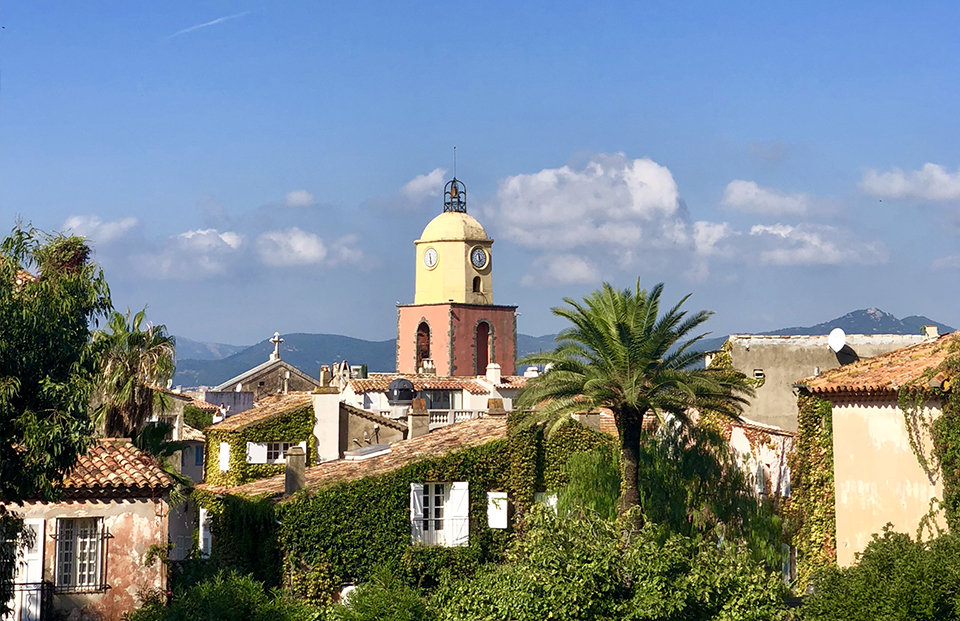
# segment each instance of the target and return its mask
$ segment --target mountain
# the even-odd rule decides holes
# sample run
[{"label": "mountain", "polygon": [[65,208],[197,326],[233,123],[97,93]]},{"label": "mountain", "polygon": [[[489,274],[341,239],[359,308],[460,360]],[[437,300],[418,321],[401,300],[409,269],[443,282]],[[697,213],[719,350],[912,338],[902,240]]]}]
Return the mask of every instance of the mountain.
[{"label": "mountain", "polygon": [[241,346],[218,343],[204,342],[199,342],[180,336],[175,336],[176,342],[176,351],[178,359],[211,360],[219,360],[230,356],[246,349],[250,346],[245,345]]},{"label": "mountain", "polygon": [[[295,333],[284,335],[284,341],[280,347],[281,358],[314,377],[318,377],[321,364],[330,364],[343,360],[356,364],[366,364],[371,372],[389,372],[395,370],[395,340],[374,342],[339,335]],[[183,359],[178,360],[174,384],[185,386],[215,386],[268,360],[274,346],[267,339],[220,360]]]},{"label": "mountain", "polygon": [[807,327],[794,327],[761,333],[772,335],[824,335],[829,334],[831,330],[838,327],[848,334],[921,334],[923,325],[935,325],[941,334],[953,332],[954,328],[932,320],[924,316],[910,316],[901,320],[891,314],[876,308],[870,308],[854,311],[830,321]]},{"label": "mountain", "polygon": [[517,334],[517,340],[518,358],[522,358],[528,355],[535,354],[545,351],[553,350],[556,344],[556,334],[551,334],[537,337],[521,334]]}]

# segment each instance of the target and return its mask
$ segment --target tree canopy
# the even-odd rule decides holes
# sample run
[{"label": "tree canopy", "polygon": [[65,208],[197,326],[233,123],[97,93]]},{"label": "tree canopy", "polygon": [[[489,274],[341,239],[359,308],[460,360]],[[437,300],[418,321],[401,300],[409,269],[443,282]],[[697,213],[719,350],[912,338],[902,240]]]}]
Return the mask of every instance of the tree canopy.
[{"label": "tree canopy", "polygon": [[545,420],[555,424],[575,413],[607,408],[612,412],[619,432],[621,480],[620,512],[624,513],[641,503],[637,482],[642,428],[646,417],[670,418],[680,424],[688,422],[688,414],[695,409],[706,409],[737,418],[748,397],[753,395],[753,386],[743,374],[735,371],[702,368],[703,353],[692,346],[705,336],[692,334],[713,314],[703,310],[688,316],[682,308],[689,295],[661,314],[662,282],[648,291],[640,288],[639,279],[635,289],[619,290],[607,283],[580,302],[564,297],[565,306],[552,308],[554,314],[569,321],[573,325],[558,333],[556,350],[525,358],[521,363],[545,365],[545,372],[529,381],[516,406],[534,410],[530,421]]},{"label": "tree canopy", "polygon": [[82,237],[49,234],[18,224],[0,246],[0,454],[0,502],[17,502],[34,497],[53,498],[63,475],[88,446],[92,430],[88,409],[90,392],[97,374],[97,355],[91,341],[90,328],[111,310],[109,290],[101,269],[90,259],[90,249]]}]

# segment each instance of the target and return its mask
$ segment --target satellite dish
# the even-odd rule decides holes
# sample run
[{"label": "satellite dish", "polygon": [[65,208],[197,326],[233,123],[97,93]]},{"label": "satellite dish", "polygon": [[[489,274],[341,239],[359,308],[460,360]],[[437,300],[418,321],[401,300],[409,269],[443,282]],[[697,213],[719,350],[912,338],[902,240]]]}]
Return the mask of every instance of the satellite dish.
[{"label": "satellite dish", "polygon": [[828,343],[831,349],[836,352],[840,352],[845,346],[845,332],[840,328],[834,328],[829,334],[828,339]]}]

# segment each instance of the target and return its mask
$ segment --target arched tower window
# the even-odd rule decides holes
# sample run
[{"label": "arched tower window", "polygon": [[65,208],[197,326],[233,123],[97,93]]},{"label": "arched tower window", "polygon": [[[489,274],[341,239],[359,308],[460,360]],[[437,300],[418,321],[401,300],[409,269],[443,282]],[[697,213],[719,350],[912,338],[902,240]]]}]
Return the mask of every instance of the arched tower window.
[{"label": "arched tower window", "polygon": [[420,323],[417,330],[416,343],[416,356],[417,358],[416,369],[419,373],[423,365],[424,360],[430,359],[430,327],[425,321]]},{"label": "arched tower window", "polygon": [[476,365],[475,374],[479,376],[486,373],[486,368],[489,362],[489,345],[490,327],[487,322],[481,321],[476,328]]},{"label": "arched tower window", "polygon": [[480,276],[475,276],[473,279],[473,292],[476,293],[480,293],[482,288],[481,285],[481,280]]}]

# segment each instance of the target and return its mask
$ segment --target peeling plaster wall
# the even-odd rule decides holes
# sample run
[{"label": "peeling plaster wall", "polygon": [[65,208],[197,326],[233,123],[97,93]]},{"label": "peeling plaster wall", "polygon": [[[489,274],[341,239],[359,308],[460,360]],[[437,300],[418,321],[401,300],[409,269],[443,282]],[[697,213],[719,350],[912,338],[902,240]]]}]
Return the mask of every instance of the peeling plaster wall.
[{"label": "peeling plaster wall", "polygon": [[[833,403],[833,425],[837,544],[837,560],[841,568],[855,563],[855,554],[863,551],[874,533],[879,533],[889,521],[895,530],[915,536],[920,519],[928,512],[931,498],[942,498],[942,484],[937,475],[932,482],[925,474],[911,448],[902,410],[897,405],[895,395],[870,399],[860,397],[857,401],[839,400]],[[934,404],[927,404],[925,414],[939,415],[939,408]],[[930,438],[924,439],[924,453],[929,456],[931,448]]]},{"label": "peeling plaster wall", "polygon": [[146,589],[166,589],[166,573],[162,563],[156,562],[148,568],[142,561],[151,545],[163,545],[167,543],[169,506],[163,499],[133,499],[128,500],[101,500],[70,501],[59,503],[29,503],[13,509],[22,513],[26,519],[45,519],[44,558],[43,576],[45,580],[55,583],[57,518],[101,517],[111,537],[106,540],[105,573],[108,590],[96,593],[58,593],[53,596],[53,607],[62,611],[71,619],[101,619],[105,621],[121,621],[123,613],[133,611],[138,606],[137,592]]},{"label": "peeling plaster wall", "polygon": [[790,434],[764,431],[754,427],[748,427],[732,424],[729,431],[728,443],[742,458],[741,464],[748,479],[756,486],[757,468],[762,468],[764,475],[762,494],[778,498],[785,497],[787,490],[787,481],[789,477],[789,469],[787,465],[787,457],[794,445],[794,437]]}]

